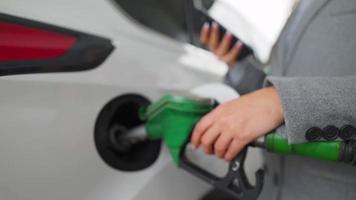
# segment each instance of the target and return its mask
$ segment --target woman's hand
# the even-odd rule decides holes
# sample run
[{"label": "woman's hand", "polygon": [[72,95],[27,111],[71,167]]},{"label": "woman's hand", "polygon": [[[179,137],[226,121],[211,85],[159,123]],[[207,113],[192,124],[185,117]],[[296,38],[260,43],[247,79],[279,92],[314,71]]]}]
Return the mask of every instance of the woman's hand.
[{"label": "woman's hand", "polygon": [[222,61],[231,66],[235,63],[240,53],[243,46],[242,42],[238,42],[231,48],[230,49],[233,37],[232,34],[227,32],[224,36],[222,40],[220,40],[220,29],[219,25],[215,22],[213,22],[211,26],[207,23],[204,24],[201,30],[200,39],[201,43],[204,45],[212,52]]},{"label": "woman's hand", "polygon": [[228,102],[222,104],[201,119],[194,129],[191,140],[193,147],[197,148],[201,145],[207,154],[214,154],[219,157],[229,161],[236,157],[239,152],[248,144],[260,137],[268,133],[279,126],[283,123],[283,112],[280,100],[276,90],[274,87],[268,87],[249,94]]}]

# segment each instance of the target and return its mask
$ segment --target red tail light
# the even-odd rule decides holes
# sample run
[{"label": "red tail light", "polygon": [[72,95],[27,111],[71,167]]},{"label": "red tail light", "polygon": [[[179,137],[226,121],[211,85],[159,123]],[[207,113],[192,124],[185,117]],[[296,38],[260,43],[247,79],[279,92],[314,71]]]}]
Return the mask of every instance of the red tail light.
[{"label": "red tail light", "polygon": [[110,40],[105,38],[56,26],[0,13],[0,76],[15,74],[40,73],[55,72],[64,72],[88,70],[99,66],[110,54],[114,48]]},{"label": "red tail light", "polygon": [[22,25],[5,22],[0,22],[0,61],[33,60],[42,60],[58,58],[68,51],[72,47],[76,41],[75,37],[36,28],[28,27]]}]

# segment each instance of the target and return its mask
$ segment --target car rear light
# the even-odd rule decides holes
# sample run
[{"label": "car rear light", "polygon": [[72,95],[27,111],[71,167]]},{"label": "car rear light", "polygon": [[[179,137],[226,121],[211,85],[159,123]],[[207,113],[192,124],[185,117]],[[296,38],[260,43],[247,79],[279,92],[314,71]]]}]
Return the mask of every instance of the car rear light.
[{"label": "car rear light", "polygon": [[73,46],[77,39],[72,36],[49,31],[17,24],[5,22],[0,22],[0,61],[5,61],[44,60],[57,58],[61,56],[69,50]]},{"label": "car rear light", "polygon": [[114,48],[110,40],[105,38],[56,26],[51,25],[35,21],[4,14],[0,14],[0,76],[6,75],[19,74],[53,72],[59,72],[78,71],[92,69],[99,66],[110,54]]}]

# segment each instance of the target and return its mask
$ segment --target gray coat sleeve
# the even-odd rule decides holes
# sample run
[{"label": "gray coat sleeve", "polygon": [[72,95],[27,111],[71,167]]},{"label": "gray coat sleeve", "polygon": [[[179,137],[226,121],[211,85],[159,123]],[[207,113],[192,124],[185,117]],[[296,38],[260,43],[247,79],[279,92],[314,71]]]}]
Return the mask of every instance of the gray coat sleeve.
[{"label": "gray coat sleeve", "polygon": [[278,131],[287,136],[289,143],[301,143],[306,142],[304,135],[307,130],[312,127],[316,127],[323,128],[328,125],[333,125],[337,127],[341,127],[345,125],[356,125],[356,76],[350,76],[346,77],[268,77],[266,84],[275,86],[280,96],[284,113],[285,125]]},{"label": "gray coat sleeve", "polygon": [[237,63],[236,66],[232,67],[225,76],[224,83],[231,86],[232,87],[241,95],[254,91],[261,88],[266,75],[265,74],[262,70],[262,65],[256,61],[255,62],[254,58],[250,57],[245,59],[244,60]]}]

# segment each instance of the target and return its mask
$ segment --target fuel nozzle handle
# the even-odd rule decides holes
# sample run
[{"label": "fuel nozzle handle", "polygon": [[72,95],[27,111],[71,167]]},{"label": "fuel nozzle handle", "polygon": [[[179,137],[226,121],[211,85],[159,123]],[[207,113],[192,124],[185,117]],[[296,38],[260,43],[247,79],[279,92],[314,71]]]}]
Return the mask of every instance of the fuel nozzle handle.
[{"label": "fuel nozzle handle", "polygon": [[199,167],[192,162],[186,158],[185,154],[182,154],[181,159],[179,166],[181,168],[210,184],[216,188],[229,194],[237,199],[244,200],[256,200],[259,196],[262,190],[264,181],[264,174],[262,168],[255,172],[256,183],[253,186],[248,179],[244,167],[245,157],[246,159],[247,148],[245,148],[234,160],[230,162],[227,174],[221,178],[214,175],[204,169]]}]

